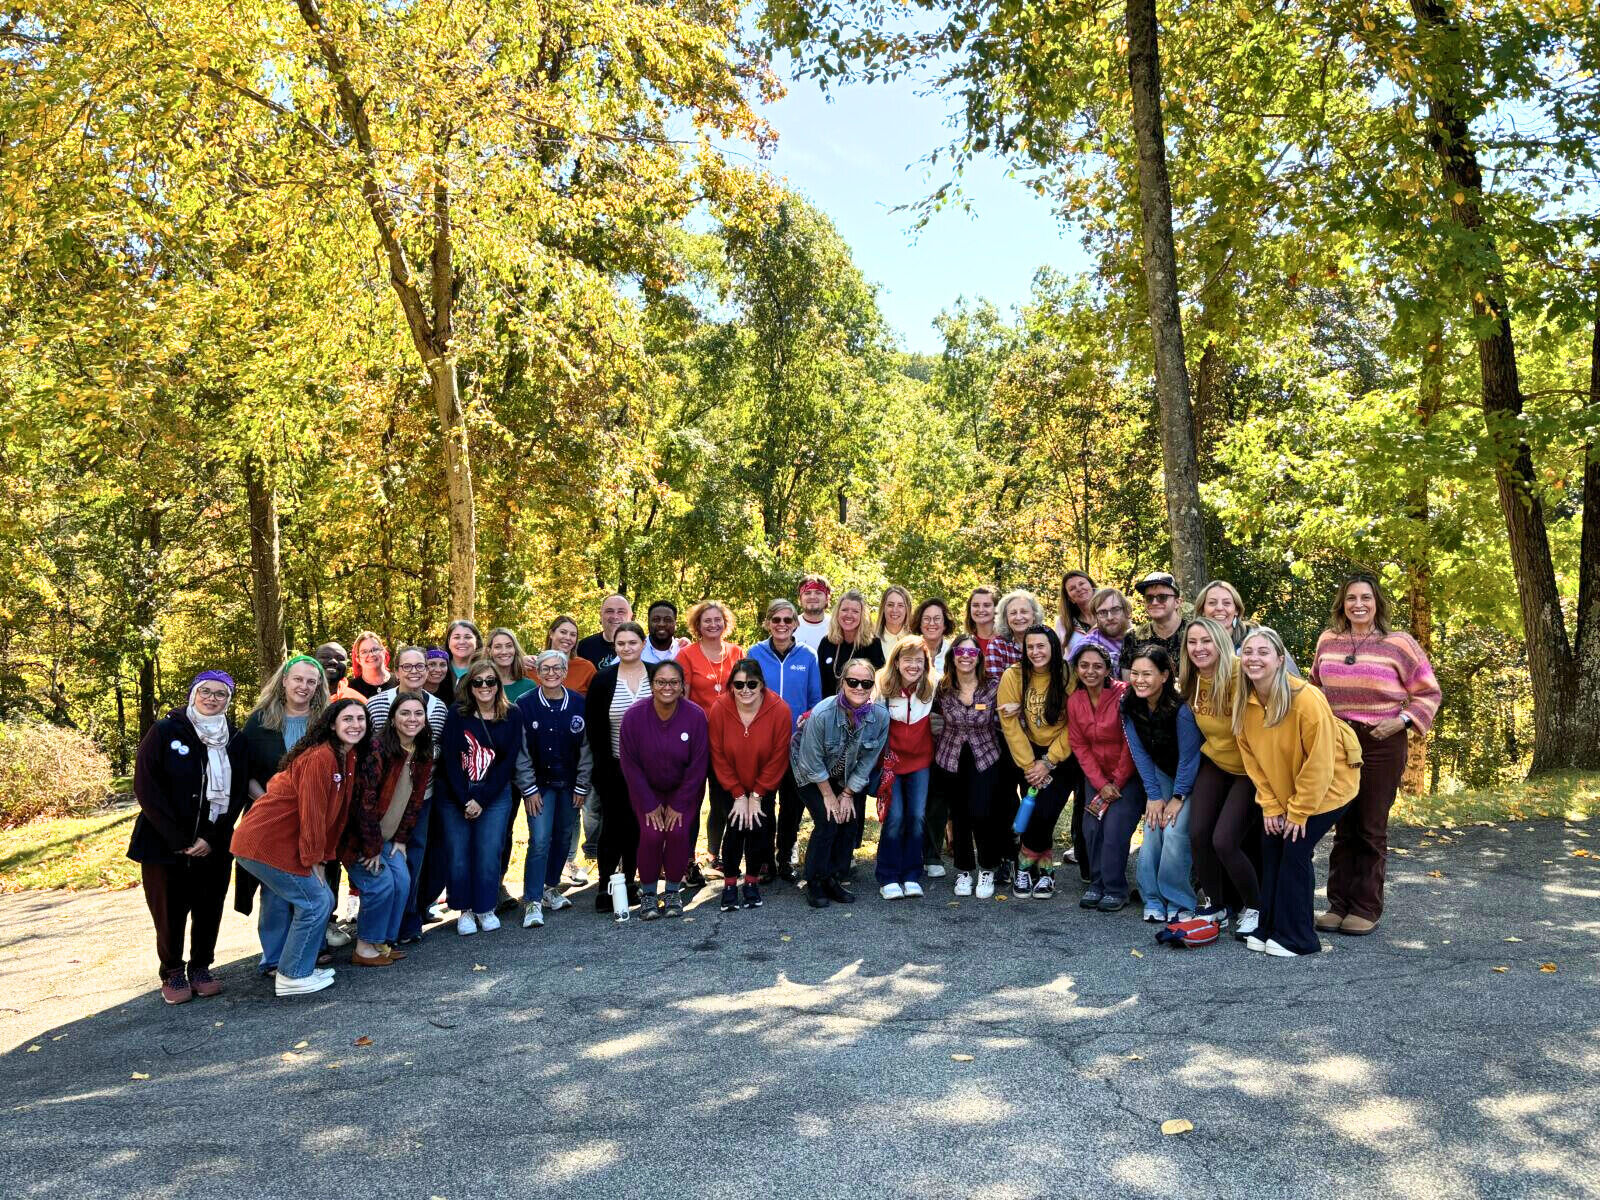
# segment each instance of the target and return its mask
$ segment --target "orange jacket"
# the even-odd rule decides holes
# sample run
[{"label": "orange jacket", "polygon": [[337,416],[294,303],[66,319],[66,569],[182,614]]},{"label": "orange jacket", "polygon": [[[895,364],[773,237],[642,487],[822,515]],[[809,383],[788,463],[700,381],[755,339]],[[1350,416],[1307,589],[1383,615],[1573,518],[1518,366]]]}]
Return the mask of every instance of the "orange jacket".
[{"label": "orange jacket", "polygon": [[266,791],[240,819],[233,835],[233,855],[257,861],[294,875],[308,876],[314,866],[334,860],[345,828],[351,796],[354,789],[355,751],[347,751],[340,763],[330,746],[321,745],[296,758],[289,768],[271,777]]},{"label": "orange jacket", "polygon": [[775,795],[789,766],[792,717],[788,705],[768,689],[751,726],[746,730],[736,708],[732,692],[725,693],[707,712],[712,769],[717,781],[734,796],[745,794]]}]

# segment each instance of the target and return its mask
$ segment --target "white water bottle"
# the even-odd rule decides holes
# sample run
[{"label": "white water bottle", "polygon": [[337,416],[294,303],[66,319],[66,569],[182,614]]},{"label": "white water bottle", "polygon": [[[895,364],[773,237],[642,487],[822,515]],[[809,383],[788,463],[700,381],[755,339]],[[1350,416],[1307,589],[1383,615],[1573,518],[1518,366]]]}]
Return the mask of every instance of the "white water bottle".
[{"label": "white water bottle", "polygon": [[622,922],[630,919],[630,914],[625,876],[620,871],[611,875],[608,884],[608,889],[616,922]]}]

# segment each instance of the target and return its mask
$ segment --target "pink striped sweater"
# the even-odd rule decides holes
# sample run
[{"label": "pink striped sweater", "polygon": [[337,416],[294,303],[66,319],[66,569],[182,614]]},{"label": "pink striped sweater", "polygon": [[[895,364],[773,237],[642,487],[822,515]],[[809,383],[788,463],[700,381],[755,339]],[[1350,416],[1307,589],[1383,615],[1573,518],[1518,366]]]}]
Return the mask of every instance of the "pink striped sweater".
[{"label": "pink striped sweater", "polygon": [[[1326,630],[1319,637],[1309,678],[1324,692],[1335,715],[1342,719],[1369,725],[1408,713],[1417,731],[1427,733],[1443,697],[1433,671],[1419,644],[1407,633],[1396,630],[1382,637],[1358,637]],[[1345,661],[1354,655],[1355,663]]]}]

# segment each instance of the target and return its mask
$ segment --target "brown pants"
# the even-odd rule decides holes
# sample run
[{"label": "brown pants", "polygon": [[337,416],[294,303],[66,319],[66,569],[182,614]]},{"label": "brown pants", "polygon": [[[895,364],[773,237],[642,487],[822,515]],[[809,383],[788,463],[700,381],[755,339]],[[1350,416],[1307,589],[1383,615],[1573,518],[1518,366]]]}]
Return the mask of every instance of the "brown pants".
[{"label": "brown pants", "polygon": [[209,968],[213,959],[233,862],[231,854],[214,852],[200,859],[181,858],[173,864],[141,863],[144,894],[155,925],[158,956],[163,977],[185,966],[185,938],[187,932],[190,950],[187,962],[190,968]]},{"label": "brown pants", "polygon": [[1337,823],[1335,840],[1330,854],[1327,892],[1330,911],[1342,915],[1352,915],[1375,921],[1382,916],[1387,854],[1388,819],[1406,765],[1409,731],[1404,729],[1386,740],[1374,739],[1367,726],[1352,723],[1363,752],[1359,789]]}]

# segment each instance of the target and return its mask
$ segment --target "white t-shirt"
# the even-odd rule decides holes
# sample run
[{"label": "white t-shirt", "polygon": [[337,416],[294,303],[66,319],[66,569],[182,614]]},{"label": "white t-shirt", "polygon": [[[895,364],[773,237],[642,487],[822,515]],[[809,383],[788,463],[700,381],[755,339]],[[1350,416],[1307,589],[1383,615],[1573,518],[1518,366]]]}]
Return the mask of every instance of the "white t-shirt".
[{"label": "white t-shirt", "polygon": [[683,644],[679,639],[675,638],[667,650],[658,650],[647,638],[641,657],[642,661],[649,665],[666,660],[675,660],[679,651]]},{"label": "white t-shirt", "polygon": [[821,641],[826,638],[829,625],[829,615],[825,612],[819,622],[812,623],[802,614],[798,621],[795,633],[795,640],[817,654]]}]

